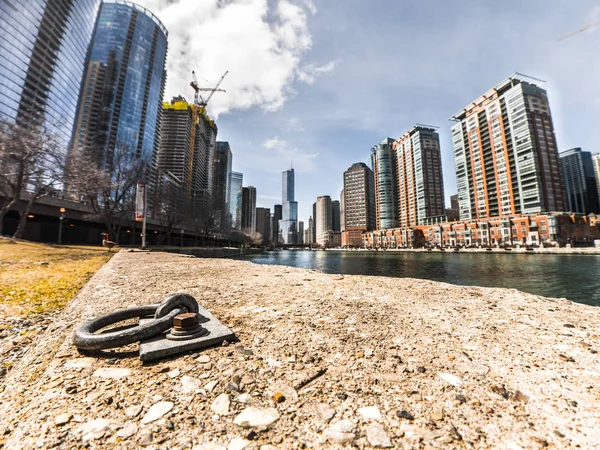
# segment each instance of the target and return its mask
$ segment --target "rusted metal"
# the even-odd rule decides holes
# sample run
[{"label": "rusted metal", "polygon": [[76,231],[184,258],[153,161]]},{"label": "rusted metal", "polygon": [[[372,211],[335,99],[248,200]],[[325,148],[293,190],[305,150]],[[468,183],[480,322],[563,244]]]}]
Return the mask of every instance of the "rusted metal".
[{"label": "rusted metal", "polygon": [[[74,345],[80,350],[99,350],[120,347],[157,336],[172,328],[174,317],[186,312],[198,313],[198,305],[195,299],[187,294],[176,294],[167,298],[160,304],[142,306],[118,310],[87,322],[75,330],[73,340]],[[95,333],[102,329],[126,320],[145,317],[153,314],[154,319],[149,322],[128,328],[100,333]]]},{"label": "rusted metal", "polygon": [[198,313],[184,313],[176,316],[173,320],[173,330],[178,331],[188,331],[196,328],[199,326]]},{"label": "rusted metal", "polygon": [[[119,310],[89,321],[75,330],[73,341],[77,348],[84,350],[98,350],[124,346],[140,341],[140,359],[146,361],[233,341],[235,337],[234,333],[226,327],[207,310],[201,307],[191,295],[179,293],[167,298],[162,303]],[[140,318],[139,325],[107,332],[99,332],[103,329],[134,318]]]}]

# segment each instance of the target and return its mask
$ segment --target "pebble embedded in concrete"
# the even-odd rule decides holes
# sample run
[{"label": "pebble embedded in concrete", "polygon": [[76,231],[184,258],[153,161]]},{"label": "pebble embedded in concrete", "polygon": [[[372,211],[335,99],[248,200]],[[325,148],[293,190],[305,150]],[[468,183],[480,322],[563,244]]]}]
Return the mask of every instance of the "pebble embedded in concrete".
[{"label": "pebble embedded in concrete", "polygon": [[242,450],[248,446],[251,442],[251,441],[241,438],[238,437],[231,440],[227,447],[227,450]]},{"label": "pebble embedded in concrete", "polygon": [[117,379],[127,377],[131,375],[132,371],[126,368],[99,368],[93,372],[93,376],[103,378],[110,378]]},{"label": "pebble embedded in concrete", "polygon": [[367,426],[366,431],[367,439],[371,445],[371,446],[381,448],[389,448],[394,447],[389,436],[382,425],[376,422],[373,422]]},{"label": "pebble embedded in concrete", "polygon": [[327,404],[319,403],[314,406],[315,413],[319,421],[325,422],[326,423],[330,421],[334,416],[336,412],[334,408]]},{"label": "pebble embedded in concrete", "polygon": [[55,420],[55,424],[58,426],[61,426],[67,424],[71,420],[73,416],[71,414],[67,413],[63,413],[63,414],[58,415]]},{"label": "pebble embedded in concrete", "polygon": [[277,421],[280,416],[276,409],[272,408],[266,408],[248,407],[241,412],[238,416],[236,416],[233,423],[243,428],[258,428],[267,427]]},{"label": "pebble embedded in concrete", "polygon": [[187,394],[195,392],[195,391],[201,387],[201,382],[199,379],[185,375],[181,378],[181,385],[182,385],[181,389],[183,393]]},{"label": "pebble embedded in concrete", "polygon": [[137,433],[138,429],[137,425],[133,422],[128,422],[115,434],[122,439],[128,439]]},{"label": "pebble embedded in concrete", "polygon": [[142,424],[147,424],[155,421],[159,419],[169,412],[173,408],[174,404],[172,402],[164,401],[163,402],[159,402],[151,406],[148,411],[142,419]]},{"label": "pebble embedded in concrete", "polygon": [[458,387],[462,386],[463,382],[460,378],[454,375],[446,373],[439,373],[438,376],[444,381],[449,384],[453,386]]},{"label": "pebble embedded in concrete", "polygon": [[367,407],[359,408],[357,412],[366,420],[381,420],[382,416],[379,410],[376,406],[369,406]]},{"label": "pebble embedded in concrete", "polygon": [[130,418],[134,418],[136,417],[141,413],[142,409],[143,409],[141,405],[134,405],[127,407],[125,410],[125,415]]},{"label": "pebble embedded in concrete", "polygon": [[229,394],[224,393],[215,398],[211,405],[211,410],[217,414],[221,416],[225,416],[229,414],[230,401]]},{"label": "pebble embedded in concrete", "polygon": [[205,391],[209,393],[213,391],[213,390],[219,382],[218,380],[215,380],[208,383],[204,386]]},{"label": "pebble embedded in concrete", "polygon": [[347,419],[345,419],[337,422],[325,430],[323,434],[326,439],[333,443],[337,443],[342,444],[347,443],[354,440],[356,436],[354,432],[355,426],[353,422]]}]

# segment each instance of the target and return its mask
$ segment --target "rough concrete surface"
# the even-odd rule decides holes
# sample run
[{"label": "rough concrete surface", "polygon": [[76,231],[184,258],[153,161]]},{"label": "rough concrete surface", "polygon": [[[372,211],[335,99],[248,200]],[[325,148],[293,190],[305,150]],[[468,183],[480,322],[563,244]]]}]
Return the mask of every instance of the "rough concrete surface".
[{"label": "rough concrete surface", "polygon": [[[561,299],[549,299],[506,289],[463,287],[414,279],[329,275],[314,271],[220,259],[198,259],[175,254],[121,252],[105,265],[0,382],[0,448],[108,448],[205,449],[390,447],[401,448],[600,448],[600,364],[597,352],[600,310]],[[137,357],[137,345],[101,357],[80,355],[71,343],[72,329],[83,320],[123,307],[158,302],[178,290],[192,294],[236,334],[240,341],[145,366]]]}]

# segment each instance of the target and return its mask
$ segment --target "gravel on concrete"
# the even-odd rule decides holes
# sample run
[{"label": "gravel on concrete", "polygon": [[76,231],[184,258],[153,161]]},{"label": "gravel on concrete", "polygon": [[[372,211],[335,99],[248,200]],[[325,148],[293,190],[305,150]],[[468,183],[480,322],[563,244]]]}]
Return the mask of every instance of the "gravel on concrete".
[{"label": "gravel on concrete", "polygon": [[[465,287],[413,279],[335,275],[281,266],[265,266],[237,260],[189,258],[178,254],[121,252],[99,271],[73,301],[32,341],[21,347],[12,369],[0,377],[0,448],[143,448],[165,449],[382,448],[475,449],[600,448],[600,373],[599,348],[600,310],[563,299],[549,299],[508,289]],[[72,344],[72,330],[84,320],[121,308],[158,302],[176,292],[188,292],[237,334],[238,341],[144,366],[137,356],[138,345],[99,354],[80,354]]]}]

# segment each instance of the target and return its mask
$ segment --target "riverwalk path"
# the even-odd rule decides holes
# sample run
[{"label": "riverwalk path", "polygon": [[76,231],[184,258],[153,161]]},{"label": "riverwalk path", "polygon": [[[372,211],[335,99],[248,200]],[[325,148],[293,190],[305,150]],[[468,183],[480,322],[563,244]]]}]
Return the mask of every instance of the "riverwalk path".
[{"label": "riverwalk path", "polygon": [[[508,289],[464,287],[413,279],[333,275],[282,266],[265,266],[237,260],[195,258],[177,254],[121,251],[106,264],[56,319],[0,383],[0,448],[132,448],[181,449],[366,448],[510,448],[600,448],[600,338],[600,309],[560,299],[549,299]],[[124,307],[159,302],[174,292],[188,292],[235,332],[239,341],[144,366],[136,356],[137,344],[102,357],[82,356],[72,345],[72,330],[84,320]]]}]

